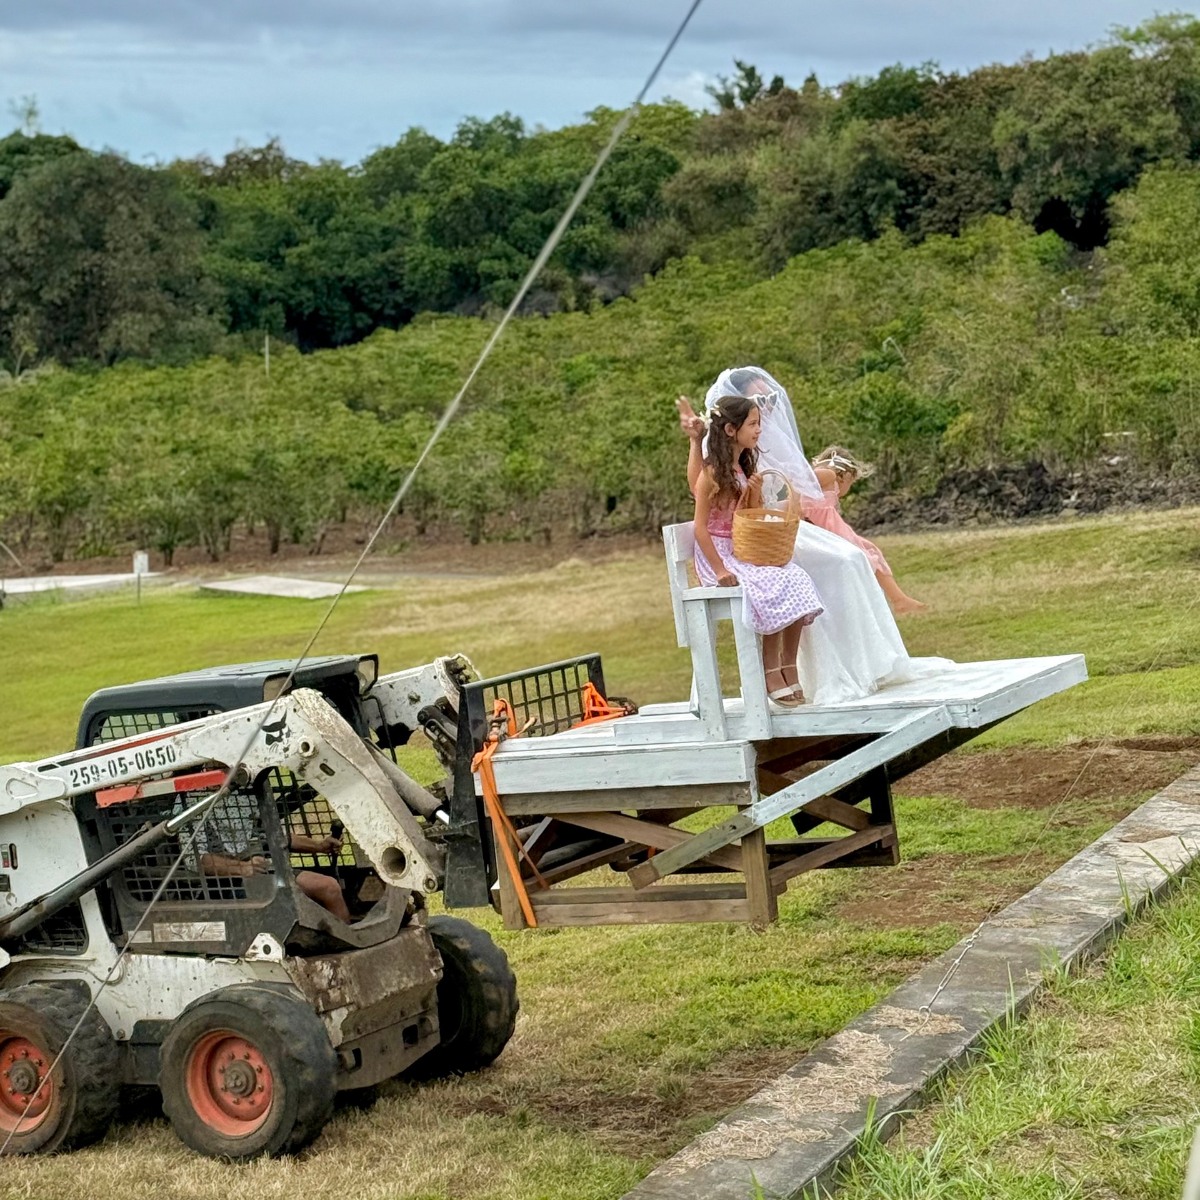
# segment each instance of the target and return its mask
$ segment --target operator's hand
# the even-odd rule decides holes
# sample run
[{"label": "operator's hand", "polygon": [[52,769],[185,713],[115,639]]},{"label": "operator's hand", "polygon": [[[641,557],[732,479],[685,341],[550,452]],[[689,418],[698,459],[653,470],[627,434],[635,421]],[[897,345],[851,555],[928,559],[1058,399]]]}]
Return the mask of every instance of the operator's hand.
[{"label": "operator's hand", "polygon": [[342,847],[342,839],[331,834],[319,839],[313,839],[312,851],[315,853],[328,854],[338,853]]},{"label": "operator's hand", "polygon": [[717,574],[717,582],[718,586],[727,587],[733,587],[738,586],[739,582],[736,576],[731,572],[725,570]]},{"label": "operator's hand", "polygon": [[706,431],[704,419],[695,412],[692,402],[688,397],[681,395],[677,397],[676,404],[682,431],[690,438],[694,440],[702,439]]},{"label": "operator's hand", "polygon": [[256,855],[244,861],[243,865],[246,869],[245,874],[260,875],[269,874],[271,870],[271,866],[269,858],[261,855]]}]

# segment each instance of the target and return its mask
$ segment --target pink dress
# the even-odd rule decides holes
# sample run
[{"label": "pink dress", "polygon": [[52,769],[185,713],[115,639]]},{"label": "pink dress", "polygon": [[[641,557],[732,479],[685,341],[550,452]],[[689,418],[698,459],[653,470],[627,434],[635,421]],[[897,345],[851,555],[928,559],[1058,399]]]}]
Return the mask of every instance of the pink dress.
[{"label": "pink dress", "polygon": [[892,571],[878,547],[871,541],[857,534],[840,514],[840,499],[836,485],[823,489],[821,501],[809,500],[805,503],[804,516],[812,523],[847,540],[861,549],[867,556],[874,572],[892,575]]},{"label": "pink dress", "polygon": [[[813,581],[806,571],[793,561],[781,566],[764,566],[742,562],[733,554],[732,537],[733,508],[718,510],[710,510],[707,528],[723,566],[736,577],[743,590],[743,620],[759,634],[773,634],[797,622],[807,626],[825,610]],[[703,586],[716,586],[716,573],[697,543],[694,556],[697,574]]]}]

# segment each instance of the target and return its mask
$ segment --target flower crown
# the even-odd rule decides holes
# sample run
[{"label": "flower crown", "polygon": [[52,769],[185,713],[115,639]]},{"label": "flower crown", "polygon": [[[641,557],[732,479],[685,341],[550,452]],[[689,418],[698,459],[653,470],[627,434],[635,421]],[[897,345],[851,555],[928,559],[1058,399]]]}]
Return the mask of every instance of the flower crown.
[{"label": "flower crown", "polygon": [[814,465],[825,466],[835,471],[839,475],[846,472],[853,474],[856,479],[862,479],[871,475],[874,471],[874,464],[860,463],[845,455],[834,452],[818,456],[814,461]]}]

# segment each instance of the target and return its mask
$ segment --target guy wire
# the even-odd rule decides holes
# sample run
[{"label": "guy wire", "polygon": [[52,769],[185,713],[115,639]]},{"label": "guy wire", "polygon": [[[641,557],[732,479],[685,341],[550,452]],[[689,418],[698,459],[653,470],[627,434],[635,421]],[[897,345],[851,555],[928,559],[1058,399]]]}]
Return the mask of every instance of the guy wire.
[{"label": "guy wire", "polygon": [[[140,930],[198,835],[203,822],[228,795],[239,765],[280,703],[381,534],[406,497],[415,476],[456,415],[465,396],[592,187],[598,175],[631,122],[703,0],[693,0],[635,98],[616,123],[608,139],[530,267],[521,284],[456,395],[441,416],[427,442],[400,485],[353,566],[287,674],[282,689],[259,720],[207,807],[196,816],[190,839],[185,842],[148,904],[134,931]],[[45,1084],[52,1077],[65,1052],[111,980],[133,941],[127,938],[114,963],[68,1035],[43,1078],[0,1147],[0,1155],[4,1154]]]}]

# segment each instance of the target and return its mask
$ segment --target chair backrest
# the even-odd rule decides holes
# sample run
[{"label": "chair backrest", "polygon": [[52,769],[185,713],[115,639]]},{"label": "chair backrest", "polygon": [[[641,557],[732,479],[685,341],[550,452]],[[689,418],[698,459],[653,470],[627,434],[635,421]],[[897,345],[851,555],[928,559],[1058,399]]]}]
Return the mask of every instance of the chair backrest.
[{"label": "chair backrest", "polygon": [[693,521],[663,527],[663,536],[667,565],[672,607],[677,635],[677,645],[684,647],[689,645],[682,599],[682,595],[690,586],[688,567],[694,556],[695,535]]}]

